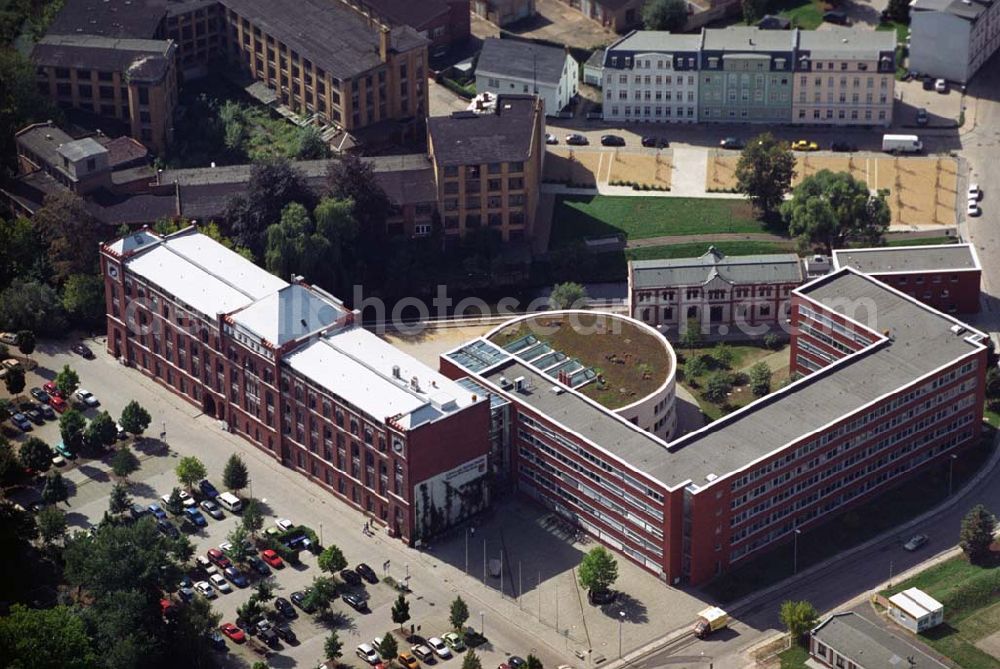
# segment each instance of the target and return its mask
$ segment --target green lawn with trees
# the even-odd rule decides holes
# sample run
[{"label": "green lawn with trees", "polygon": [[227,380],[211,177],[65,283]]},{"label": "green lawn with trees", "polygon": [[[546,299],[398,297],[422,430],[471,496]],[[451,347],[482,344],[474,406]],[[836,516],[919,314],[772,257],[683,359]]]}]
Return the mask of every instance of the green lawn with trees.
[{"label": "green lawn with trees", "polygon": [[786,243],[776,242],[750,241],[719,241],[710,243],[702,242],[696,242],[659,246],[649,246],[627,249],[624,254],[628,260],[649,260],[697,257],[703,255],[712,245],[727,256],[740,256],[764,254],[773,254],[795,252],[794,244],[790,241]]},{"label": "green lawn with trees", "polygon": [[770,369],[762,359],[780,350],[785,344],[775,338],[763,345],[722,343],[712,346],[678,347],[677,351],[680,382],[695,396],[702,411],[709,420],[713,420],[744,406],[775,389],[787,378],[788,365],[778,369]]}]

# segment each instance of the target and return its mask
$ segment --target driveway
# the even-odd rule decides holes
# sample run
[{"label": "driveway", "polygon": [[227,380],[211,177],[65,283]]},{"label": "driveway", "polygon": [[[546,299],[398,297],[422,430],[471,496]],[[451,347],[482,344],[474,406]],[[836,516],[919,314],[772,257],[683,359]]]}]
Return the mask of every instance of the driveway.
[{"label": "driveway", "polygon": [[617,38],[617,34],[585,16],[578,10],[559,0],[536,0],[536,15],[505,27],[507,31],[525,37],[542,39],[572,47],[591,49],[604,46]]}]

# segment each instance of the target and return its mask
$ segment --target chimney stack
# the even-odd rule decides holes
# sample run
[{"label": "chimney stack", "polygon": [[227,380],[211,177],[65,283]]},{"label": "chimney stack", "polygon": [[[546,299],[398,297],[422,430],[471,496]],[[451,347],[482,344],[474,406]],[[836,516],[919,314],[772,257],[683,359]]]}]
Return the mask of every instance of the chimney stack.
[{"label": "chimney stack", "polygon": [[383,63],[388,62],[389,51],[391,46],[390,31],[388,27],[384,25],[379,27],[380,34],[379,35],[379,53],[380,59]]}]

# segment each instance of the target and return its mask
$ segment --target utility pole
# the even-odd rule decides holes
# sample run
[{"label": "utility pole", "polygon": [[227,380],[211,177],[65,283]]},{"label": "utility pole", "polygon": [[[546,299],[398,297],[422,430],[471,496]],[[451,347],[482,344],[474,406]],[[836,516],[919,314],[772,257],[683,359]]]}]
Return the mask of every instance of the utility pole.
[{"label": "utility pole", "polygon": [[465,574],[468,575],[469,571],[469,533],[468,528],[466,528],[465,537]]},{"label": "utility pole", "polygon": [[797,547],[798,537],[802,532],[798,529],[794,529],[793,542],[793,575],[797,573]]}]

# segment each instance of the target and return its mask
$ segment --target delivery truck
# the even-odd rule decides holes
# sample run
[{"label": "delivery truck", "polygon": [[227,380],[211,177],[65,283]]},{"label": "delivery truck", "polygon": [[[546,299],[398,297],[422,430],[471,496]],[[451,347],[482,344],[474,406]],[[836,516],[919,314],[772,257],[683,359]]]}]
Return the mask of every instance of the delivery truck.
[{"label": "delivery truck", "polygon": [[693,631],[697,638],[702,639],[710,634],[726,627],[729,621],[729,615],[723,609],[716,607],[711,607],[699,612]]},{"label": "delivery truck", "polygon": [[922,143],[917,135],[908,135],[884,134],[882,142],[882,151],[895,154],[900,153],[920,153],[923,149]]}]

